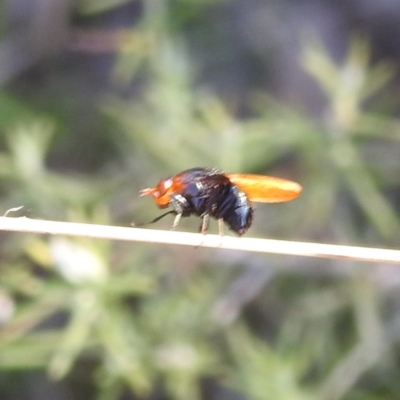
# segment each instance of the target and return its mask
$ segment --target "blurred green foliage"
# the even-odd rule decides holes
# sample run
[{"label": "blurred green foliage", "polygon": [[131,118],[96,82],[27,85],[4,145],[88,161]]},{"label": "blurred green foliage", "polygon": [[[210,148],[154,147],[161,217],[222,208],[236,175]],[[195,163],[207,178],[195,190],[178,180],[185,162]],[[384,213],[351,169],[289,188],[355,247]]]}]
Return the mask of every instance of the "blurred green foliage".
[{"label": "blurred green foliage", "polygon": [[[34,371],[46,371],[31,387],[43,386],[43,381],[58,382],[55,387],[77,399],[97,398],[103,400],[129,398],[191,400],[206,398],[294,400],[307,399],[395,399],[398,394],[398,344],[400,336],[398,306],[399,272],[386,266],[368,266],[342,261],[314,261],[289,258],[138,244],[109,243],[103,240],[49,238],[23,234],[4,234],[1,244],[0,293],[0,398],[35,398],[24,385]],[[169,14],[187,3],[206,14],[210,1],[145,1],[139,22],[122,34],[111,76],[112,88],[94,106],[103,129],[87,137],[68,130],[77,125],[63,115],[68,108],[60,97],[39,105],[4,89],[0,95],[0,155],[1,209],[25,206],[11,215],[91,223],[124,225],[153,218],[157,210],[151,201],[137,198],[138,190],[188,167],[213,166],[232,172],[270,173],[300,181],[305,193],[295,203],[257,207],[257,219],[249,235],[367,245],[396,246],[399,240],[399,221],[395,199],[398,188],[400,122],[378,101],[396,72],[393,65],[372,62],[367,39],[358,36],[350,40],[348,54],[341,63],[334,62],[321,43],[306,37],[300,63],[322,90],[327,107],[318,120],[304,109],[287,106],[260,88],[243,99],[229,100],[215,90],[196,84],[202,66],[193,62],[185,32],[185,17],[194,18],[190,7],[180,13],[182,27]],[[79,1],[80,16],[101,13],[126,1]],[[97,168],[79,169],[82,146],[86,146]],[[181,229],[195,230],[199,221],[182,221]],[[127,96],[119,90],[133,84],[138,85]],[[43,389],[40,399],[52,398],[51,391]],[[158,224],[168,230],[170,220]]]}]

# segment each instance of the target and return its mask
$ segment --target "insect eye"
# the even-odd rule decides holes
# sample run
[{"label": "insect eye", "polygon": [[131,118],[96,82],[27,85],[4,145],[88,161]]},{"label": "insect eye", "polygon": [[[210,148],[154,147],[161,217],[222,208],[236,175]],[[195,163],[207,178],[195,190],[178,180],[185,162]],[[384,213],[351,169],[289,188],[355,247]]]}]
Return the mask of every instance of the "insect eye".
[{"label": "insect eye", "polygon": [[164,181],[164,187],[166,191],[167,189],[168,191],[169,187],[170,189],[173,183],[171,179],[168,179]]},{"label": "insect eye", "polygon": [[171,179],[167,179],[165,180],[160,182],[157,187],[158,191],[154,193],[155,197],[160,197],[166,194],[169,189],[171,188],[173,183]]}]

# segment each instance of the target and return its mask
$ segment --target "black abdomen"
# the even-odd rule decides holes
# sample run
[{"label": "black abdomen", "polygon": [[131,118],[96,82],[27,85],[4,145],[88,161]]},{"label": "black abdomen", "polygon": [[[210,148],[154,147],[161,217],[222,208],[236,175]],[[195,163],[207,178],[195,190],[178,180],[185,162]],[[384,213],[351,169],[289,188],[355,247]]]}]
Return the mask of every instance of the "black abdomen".
[{"label": "black abdomen", "polygon": [[252,222],[253,216],[253,208],[245,193],[236,186],[231,184],[227,195],[221,199],[220,205],[216,208],[216,212],[211,215],[218,219],[222,218],[229,227],[239,235],[243,235],[249,228]]}]

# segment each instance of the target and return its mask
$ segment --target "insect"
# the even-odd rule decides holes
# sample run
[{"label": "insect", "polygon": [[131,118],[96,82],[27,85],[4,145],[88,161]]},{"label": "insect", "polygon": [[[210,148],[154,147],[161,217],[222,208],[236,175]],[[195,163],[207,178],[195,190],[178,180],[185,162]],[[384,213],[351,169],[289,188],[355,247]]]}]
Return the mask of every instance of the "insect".
[{"label": "insect", "polygon": [[154,188],[147,188],[140,191],[140,196],[152,195],[158,207],[162,209],[172,207],[171,210],[154,219],[150,223],[156,222],[168,214],[175,214],[172,230],[178,225],[181,217],[187,217],[193,214],[203,218],[200,230],[204,235],[207,231],[210,217],[217,219],[219,224],[219,233],[223,234],[223,222],[227,224],[231,230],[242,236],[252,224],[254,211],[252,202],[264,202],[269,203],[290,201],[298,197],[303,188],[295,182],[274,177],[248,174],[226,174],[216,169],[208,168],[192,168],[171,177],[161,180]]}]

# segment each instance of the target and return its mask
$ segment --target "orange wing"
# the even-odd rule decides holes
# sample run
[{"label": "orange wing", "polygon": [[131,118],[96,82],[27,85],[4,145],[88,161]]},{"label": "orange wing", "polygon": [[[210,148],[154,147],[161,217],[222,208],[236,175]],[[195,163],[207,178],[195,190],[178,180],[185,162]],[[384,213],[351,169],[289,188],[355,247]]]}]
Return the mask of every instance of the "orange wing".
[{"label": "orange wing", "polygon": [[292,200],[296,198],[300,195],[302,188],[298,183],[291,181],[269,176],[246,174],[226,174],[230,181],[244,191],[251,201],[256,202],[270,203],[279,202],[284,202]]}]

